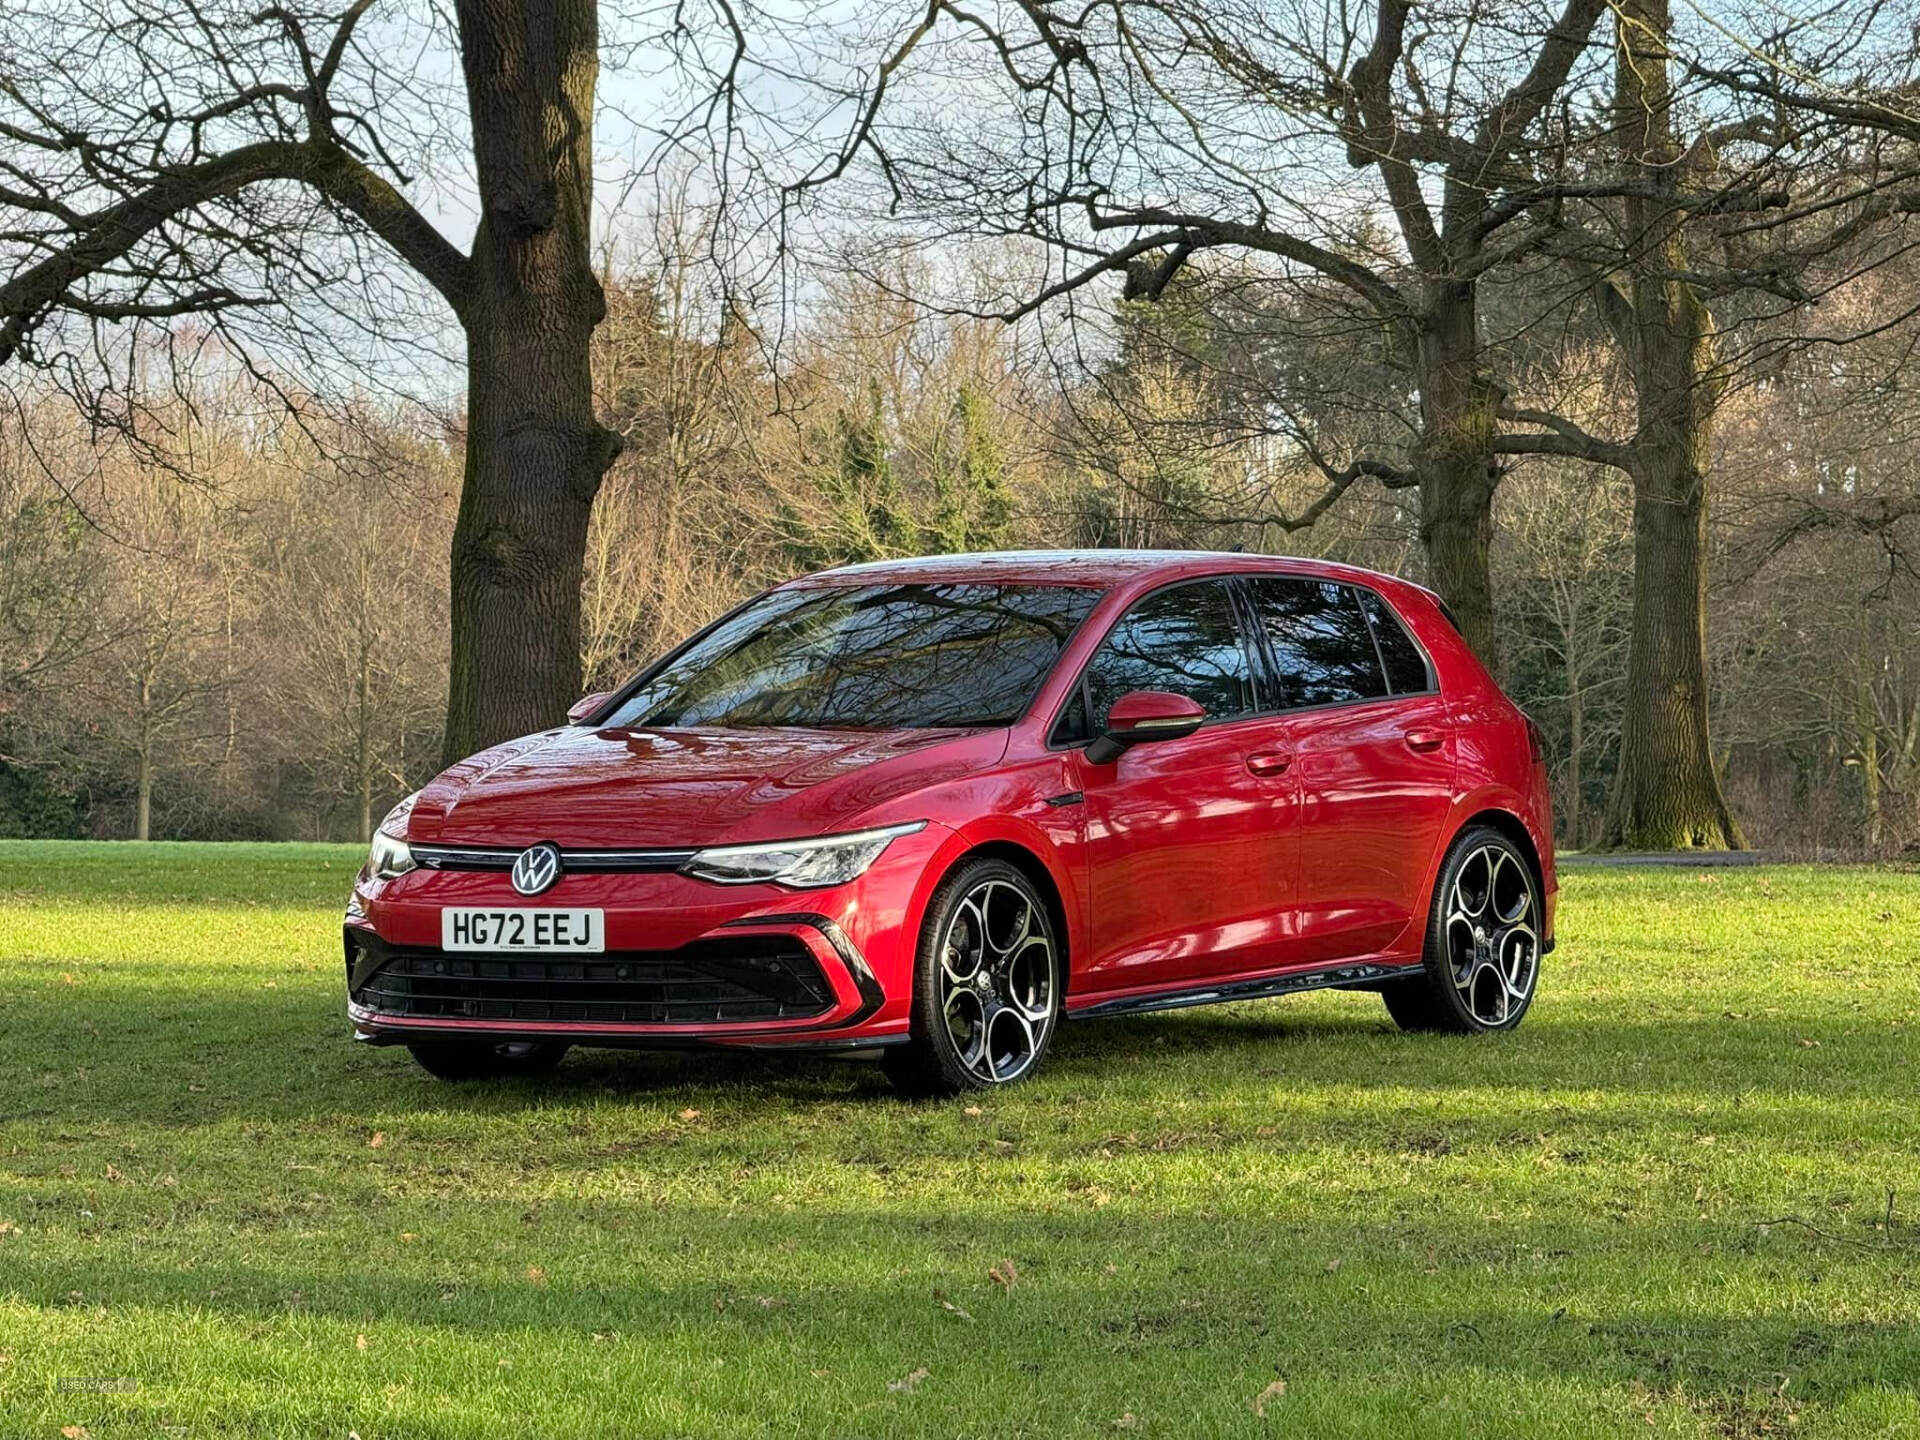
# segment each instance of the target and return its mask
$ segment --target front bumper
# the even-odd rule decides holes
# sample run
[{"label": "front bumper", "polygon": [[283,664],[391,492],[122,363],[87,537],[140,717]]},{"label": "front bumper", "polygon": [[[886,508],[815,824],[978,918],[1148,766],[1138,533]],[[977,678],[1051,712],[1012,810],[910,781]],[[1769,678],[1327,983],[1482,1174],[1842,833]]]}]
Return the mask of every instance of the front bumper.
[{"label": "front bumper", "polygon": [[[830,889],[803,891],[768,885],[728,887],[676,874],[570,873],[534,901],[515,893],[506,874],[417,870],[388,882],[357,883],[343,929],[349,1017],[360,1041],[391,1045],[433,1037],[554,1040],[623,1048],[752,1047],[813,1050],[861,1049],[907,1039],[917,902],[928,862],[948,832],[930,830],[898,839],[857,881]],[[597,908],[605,911],[605,954],[450,953],[440,949],[440,912],[445,906]]]}]

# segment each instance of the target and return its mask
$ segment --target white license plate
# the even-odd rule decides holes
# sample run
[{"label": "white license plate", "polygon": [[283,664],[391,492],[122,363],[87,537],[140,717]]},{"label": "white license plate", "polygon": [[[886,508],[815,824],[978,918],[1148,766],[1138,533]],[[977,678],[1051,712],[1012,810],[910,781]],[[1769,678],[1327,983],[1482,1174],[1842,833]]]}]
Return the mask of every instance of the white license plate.
[{"label": "white license plate", "polygon": [[517,908],[496,909],[474,908],[443,908],[441,912],[442,948],[448,951],[489,952],[518,951],[602,953],[605,949],[604,911],[600,909],[541,909]]}]

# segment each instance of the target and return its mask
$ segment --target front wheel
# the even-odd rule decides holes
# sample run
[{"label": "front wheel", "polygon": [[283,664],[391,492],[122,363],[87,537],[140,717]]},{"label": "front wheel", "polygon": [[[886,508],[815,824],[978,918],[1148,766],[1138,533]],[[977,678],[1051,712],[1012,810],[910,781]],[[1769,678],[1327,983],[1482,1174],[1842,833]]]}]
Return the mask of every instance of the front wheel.
[{"label": "front wheel", "polygon": [[421,1040],[407,1046],[417,1064],[438,1078],[451,1081],[542,1074],[557,1066],[570,1048],[565,1042],[512,1041],[493,1042],[480,1040]]},{"label": "front wheel", "polygon": [[910,1096],[948,1095],[1013,1083],[1031,1073],[1044,1057],[1061,1012],[1060,948],[1048,906],[1031,881],[1017,868],[995,858],[965,863],[942,882],[928,908],[916,960],[910,1043],[886,1050],[882,1063],[889,1080]]},{"label": "front wheel", "polygon": [[1508,1030],[1518,1025],[1530,1006],[1538,979],[1540,909],[1539,884],[1531,863],[1510,838],[1489,826],[1472,826],[1455,839],[1440,870],[1430,908],[1423,974],[1388,984],[1381,990],[1389,1013],[1402,1030],[1471,1033]]}]

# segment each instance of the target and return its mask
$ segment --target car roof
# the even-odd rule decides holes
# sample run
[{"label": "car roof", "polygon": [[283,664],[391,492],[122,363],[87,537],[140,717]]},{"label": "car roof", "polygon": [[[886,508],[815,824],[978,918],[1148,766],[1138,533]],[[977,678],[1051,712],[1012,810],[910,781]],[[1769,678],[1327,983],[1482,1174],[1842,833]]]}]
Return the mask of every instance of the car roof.
[{"label": "car roof", "polygon": [[1113,549],[974,552],[877,561],[841,567],[798,578],[788,584],[805,586],[886,583],[1044,583],[1108,587],[1141,578],[1167,579],[1226,573],[1302,573],[1367,582],[1382,581],[1410,586],[1414,583],[1359,567],[1318,559],[1233,552]]}]

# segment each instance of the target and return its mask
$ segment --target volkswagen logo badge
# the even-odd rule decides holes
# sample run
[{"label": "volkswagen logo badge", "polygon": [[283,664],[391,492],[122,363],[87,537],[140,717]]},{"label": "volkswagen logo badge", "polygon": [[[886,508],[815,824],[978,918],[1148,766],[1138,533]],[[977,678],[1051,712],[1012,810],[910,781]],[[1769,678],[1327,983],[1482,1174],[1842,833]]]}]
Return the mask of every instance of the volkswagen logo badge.
[{"label": "volkswagen logo badge", "polygon": [[530,847],[517,856],[511,868],[511,881],[516,891],[523,895],[533,896],[543,893],[559,879],[561,871],[561,858],[559,848],[550,842],[543,842]]}]

